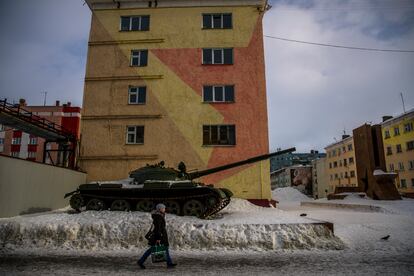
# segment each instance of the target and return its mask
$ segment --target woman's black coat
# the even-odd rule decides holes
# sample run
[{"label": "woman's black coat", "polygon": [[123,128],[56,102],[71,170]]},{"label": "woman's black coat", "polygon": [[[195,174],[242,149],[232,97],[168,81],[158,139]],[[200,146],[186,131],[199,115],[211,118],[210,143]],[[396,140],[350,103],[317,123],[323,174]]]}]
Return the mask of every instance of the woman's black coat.
[{"label": "woman's black coat", "polygon": [[154,226],[153,233],[154,233],[152,237],[149,241],[149,245],[153,246],[155,245],[157,240],[160,240],[160,244],[162,245],[169,246],[168,239],[168,235],[166,229],[166,223],[165,219],[163,215],[157,213],[153,213],[152,216]]}]

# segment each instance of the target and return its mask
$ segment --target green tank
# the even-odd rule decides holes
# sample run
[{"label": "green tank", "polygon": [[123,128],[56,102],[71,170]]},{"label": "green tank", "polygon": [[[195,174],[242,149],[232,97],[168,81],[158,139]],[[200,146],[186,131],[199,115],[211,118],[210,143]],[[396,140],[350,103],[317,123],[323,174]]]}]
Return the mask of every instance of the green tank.
[{"label": "green tank", "polygon": [[223,188],[215,188],[214,185],[206,185],[202,183],[194,181],[195,179],[218,172],[267,159],[271,157],[295,151],[295,147],[290,149],[279,151],[272,153],[258,156],[237,162],[200,171],[188,172],[184,163],[180,162],[177,169],[165,167],[163,161],[153,165],[147,165],[130,172],[130,177],[134,180],[129,184],[113,182],[82,184],[76,190],[66,194],[65,198],[70,197],[70,206],[75,210],[80,211],[84,209],[100,211],[109,209],[115,211],[139,211],[148,212],[152,210],[157,203],[165,203],[167,212],[178,215],[192,216],[196,216],[200,218],[206,218],[217,213],[228,205],[233,194],[230,190]]}]

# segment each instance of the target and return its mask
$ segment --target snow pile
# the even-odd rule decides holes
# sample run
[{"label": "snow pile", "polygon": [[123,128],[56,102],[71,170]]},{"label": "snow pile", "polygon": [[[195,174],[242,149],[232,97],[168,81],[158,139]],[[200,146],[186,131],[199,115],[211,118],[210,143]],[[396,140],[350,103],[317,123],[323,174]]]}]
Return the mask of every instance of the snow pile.
[{"label": "snow pile", "polygon": [[[314,248],[335,249],[344,249],[344,243],[336,237],[324,226],[308,223],[313,221],[275,209],[256,207],[244,200],[236,199],[222,213],[221,217],[211,220],[203,220],[192,217],[180,217],[173,215],[167,215],[167,230],[169,234],[170,245],[174,249],[235,250],[310,249]],[[79,214],[70,214],[66,212],[24,216],[5,219],[0,219],[0,248],[12,249],[21,248],[63,249],[74,250],[89,250],[93,251],[105,249],[113,250],[135,248],[144,248],[148,245],[144,237],[151,225],[152,221],[148,213],[136,212],[86,211]]]},{"label": "snow pile", "polygon": [[280,202],[287,201],[299,201],[310,200],[310,198],[298,190],[292,187],[285,187],[283,188],[278,188],[272,191],[272,198]]}]

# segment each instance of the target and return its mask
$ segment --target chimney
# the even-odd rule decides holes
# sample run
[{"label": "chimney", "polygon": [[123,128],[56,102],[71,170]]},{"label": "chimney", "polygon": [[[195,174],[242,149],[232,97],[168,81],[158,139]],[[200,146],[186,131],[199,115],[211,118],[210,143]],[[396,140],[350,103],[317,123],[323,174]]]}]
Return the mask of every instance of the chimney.
[{"label": "chimney", "polygon": [[342,136],[342,140],[346,139],[347,138],[351,136],[349,135],[345,134],[343,135]]},{"label": "chimney", "polygon": [[20,98],[22,99],[19,99],[19,105],[22,106],[27,106],[26,100],[24,98]]},{"label": "chimney", "polygon": [[393,118],[393,116],[387,116],[389,115],[385,116],[382,116],[382,122],[384,122],[388,120]]},{"label": "chimney", "polygon": [[58,100],[56,100],[56,105],[55,103],[56,106],[60,106],[60,101]]},{"label": "chimney", "polygon": [[70,107],[71,106],[71,102],[67,102],[67,106]]}]

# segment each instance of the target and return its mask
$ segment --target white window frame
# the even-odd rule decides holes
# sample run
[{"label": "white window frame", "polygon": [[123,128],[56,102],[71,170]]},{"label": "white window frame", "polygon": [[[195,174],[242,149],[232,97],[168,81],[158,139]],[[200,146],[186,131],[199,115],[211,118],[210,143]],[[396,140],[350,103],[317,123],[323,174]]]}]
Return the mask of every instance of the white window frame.
[{"label": "white window frame", "polygon": [[[124,32],[131,31],[143,31],[142,28],[142,17],[145,16],[150,16],[148,15],[138,15],[136,16],[122,16],[120,17],[120,21],[119,30],[122,31],[126,31]],[[129,18],[129,26],[128,30],[122,30],[122,18]],[[132,30],[132,19],[134,18],[139,18],[139,23],[138,30]]]},{"label": "white window frame", "polygon": [[12,145],[21,145],[21,137],[14,137],[16,138],[12,138]]},{"label": "white window frame", "polygon": [[[235,90],[234,85],[203,85],[202,94],[202,96],[203,102],[208,103],[234,103],[235,101]],[[205,86],[211,86],[213,91],[212,90],[213,96],[213,100],[211,101],[205,101],[204,98],[204,91]],[[226,86],[233,86],[233,101],[226,101]],[[221,87],[222,89],[222,101],[216,100],[216,88],[220,88]]]},{"label": "white window frame", "polygon": [[414,170],[414,160],[410,160],[409,163],[409,170]]},{"label": "white window frame", "polygon": [[[138,102],[139,96],[139,92],[140,88],[145,88],[145,94],[146,92],[146,86],[130,86],[128,89],[128,104],[133,105],[145,105],[146,103],[146,99],[145,102]],[[136,96],[136,102],[131,102],[131,95],[132,95],[135,94]],[[133,92],[130,90],[135,89],[136,89],[136,92]]]},{"label": "white window frame", "polygon": [[385,130],[384,133],[384,138],[387,139],[391,137],[390,135],[390,131],[389,130]]},{"label": "white window frame", "polygon": [[404,167],[404,163],[402,162],[398,162],[398,165],[399,171],[404,171],[405,170]]},{"label": "white window frame", "polygon": [[33,137],[29,139],[29,145],[37,145],[38,143],[38,138],[37,137]]},{"label": "white window frame", "polygon": [[[145,138],[145,126],[143,125],[128,125],[126,128],[126,144],[129,145],[137,145],[144,144],[144,142],[137,142],[137,138],[136,131],[137,127],[144,127],[144,134],[143,141],[145,141],[144,136]],[[134,142],[129,142],[128,138],[129,134],[133,134],[134,136]],[[134,130],[132,131],[128,128],[134,128]]]},{"label": "white window frame", "polygon": [[[203,48],[202,51],[202,59],[201,61],[203,65],[233,65],[234,63],[234,48]],[[224,50],[227,49],[232,49],[232,63],[230,64],[225,64],[224,61]],[[212,59],[212,63],[204,63],[204,50],[211,50]],[[218,51],[219,49],[221,52],[221,63],[217,63],[215,62],[215,58],[214,51]]]},{"label": "white window frame", "polygon": [[[137,66],[137,67],[141,66],[141,50],[131,50],[131,55],[130,66]],[[133,65],[133,60],[134,58],[138,58],[138,62],[137,64],[139,65]],[[138,54],[134,54],[134,52],[138,52]]]},{"label": "white window frame", "polygon": [[411,122],[404,124],[404,132],[411,132],[413,129],[413,123]]},{"label": "white window frame", "polygon": [[[210,143],[206,144],[205,145],[203,140],[203,146],[234,146],[237,144],[236,129],[236,125],[232,125],[228,124],[230,125],[203,125],[203,127],[202,131],[204,132],[204,127],[207,126],[210,128],[210,136],[209,140],[211,141],[211,132],[212,134],[211,128],[213,127],[217,127],[217,141],[221,141],[220,137],[221,133],[221,128],[225,127],[227,131],[226,130],[226,135],[229,140],[230,140],[230,127],[233,126],[234,126],[234,144],[220,144],[222,143],[214,144]],[[203,136],[204,138],[204,134],[203,132]]]},{"label": "white window frame", "polygon": [[395,171],[394,163],[393,165],[392,163],[388,166],[390,167],[390,171],[393,172]]},{"label": "white window frame", "polygon": [[399,136],[400,135],[400,131],[399,127],[394,127],[394,136]]}]

